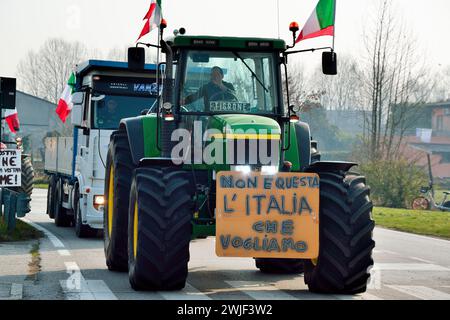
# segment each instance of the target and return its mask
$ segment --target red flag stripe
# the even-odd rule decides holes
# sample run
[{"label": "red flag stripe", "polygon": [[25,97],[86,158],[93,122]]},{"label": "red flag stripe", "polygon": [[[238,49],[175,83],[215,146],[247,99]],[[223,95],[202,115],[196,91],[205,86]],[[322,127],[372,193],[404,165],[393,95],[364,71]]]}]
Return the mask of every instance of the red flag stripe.
[{"label": "red flag stripe", "polygon": [[14,112],[10,114],[5,117],[5,121],[7,122],[9,128],[12,133],[16,133],[16,131],[20,129],[20,124],[17,111],[14,111]]},{"label": "red flag stripe", "polygon": [[70,111],[71,111],[65,100],[61,99],[60,99],[58,103],[58,105],[56,109],[56,112],[61,120],[65,123],[68,115],[69,115]]},{"label": "red flag stripe", "polygon": [[144,36],[150,32],[150,25],[149,25],[150,23],[148,19],[145,23],[145,24],[137,40],[136,41],[136,42]]},{"label": "red flag stripe", "polygon": [[150,18],[153,14],[153,11],[154,13],[156,7],[156,3],[151,3],[149,10],[145,17],[144,16],[143,20],[150,19]]},{"label": "red flag stripe", "polygon": [[303,32],[302,31],[296,41],[296,43],[297,43],[304,40],[322,36],[334,36],[334,26],[331,26],[324,29],[314,33],[310,34],[306,36],[303,36]]}]

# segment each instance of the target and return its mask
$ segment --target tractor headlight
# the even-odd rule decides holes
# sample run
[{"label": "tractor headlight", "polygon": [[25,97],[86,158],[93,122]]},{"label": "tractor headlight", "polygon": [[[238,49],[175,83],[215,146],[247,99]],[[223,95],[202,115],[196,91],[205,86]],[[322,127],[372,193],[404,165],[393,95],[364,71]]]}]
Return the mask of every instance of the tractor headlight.
[{"label": "tractor headlight", "polygon": [[279,171],[279,167],[277,166],[262,166],[261,171],[262,175],[274,175],[278,173]]},{"label": "tractor headlight", "polygon": [[236,166],[231,166],[231,171],[236,171],[241,172],[245,174],[250,174],[251,172],[251,166],[247,165],[240,165]]}]

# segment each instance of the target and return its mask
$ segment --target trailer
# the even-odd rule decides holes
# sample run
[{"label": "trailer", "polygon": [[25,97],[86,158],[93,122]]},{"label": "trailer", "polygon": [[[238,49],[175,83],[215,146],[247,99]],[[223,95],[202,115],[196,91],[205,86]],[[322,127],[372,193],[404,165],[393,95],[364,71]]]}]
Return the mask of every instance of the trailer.
[{"label": "trailer", "polygon": [[159,87],[156,82],[157,65],[147,64],[142,69],[130,69],[127,62],[118,62],[94,60],[90,60],[77,67],[75,91],[72,96],[73,107],[71,113],[71,123],[73,127],[73,134],[66,136],[50,137],[45,140],[45,171],[49,176],[49,183],[47,201],[47,213],[57,226],[64,227],[74,226],[78,237],[88,237],[93,235],[103,228],[104,186],[105,169],[108,146],[113,131],[118,130],[121,119],[138,116],[145,113],[154,106],[158,96]]}]

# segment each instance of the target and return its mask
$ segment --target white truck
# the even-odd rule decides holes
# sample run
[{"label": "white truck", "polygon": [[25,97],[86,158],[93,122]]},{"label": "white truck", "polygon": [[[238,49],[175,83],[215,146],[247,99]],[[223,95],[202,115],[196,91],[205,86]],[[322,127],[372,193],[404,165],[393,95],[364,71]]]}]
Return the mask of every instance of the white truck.
[{"label": "white truck", "polygon": [[146,64],[141,70],[129,69],[127,62],[119,62],[91,60],[77,66],[75,92],[72,97],[73,107],[71,114],[71,120],[73,127],[73,135],[68,137],[50,137],[45,140],[45,171],[50,177],[47,201],[47,213],[50,218],[54,219],[57,226],[74,226],[78,237],[87,237],[95,235],[99,229],[103,229],[104,186],[105,166],[108,146],[112,132],[118,129],[121,119],[138,115],[154,106],[158,95],[158,87],[156,81],[156,65]]}]

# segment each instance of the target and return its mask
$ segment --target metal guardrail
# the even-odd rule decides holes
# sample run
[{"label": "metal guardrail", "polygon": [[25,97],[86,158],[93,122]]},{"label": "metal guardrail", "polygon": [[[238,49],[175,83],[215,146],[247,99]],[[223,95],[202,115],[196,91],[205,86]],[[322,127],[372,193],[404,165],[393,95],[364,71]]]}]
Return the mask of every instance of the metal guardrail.
[{"label": "metal guardrail", "polygon": [[16,226],[16,218],[20,218],[25,217],[27,213],[31,212],[31,205],[30,207],[31,198],[27,194],[23,193],[18,193],[12,190],[5,188],[0,188],[0,216],[5,222],[7,226],[8,231],[14,230]]}]

